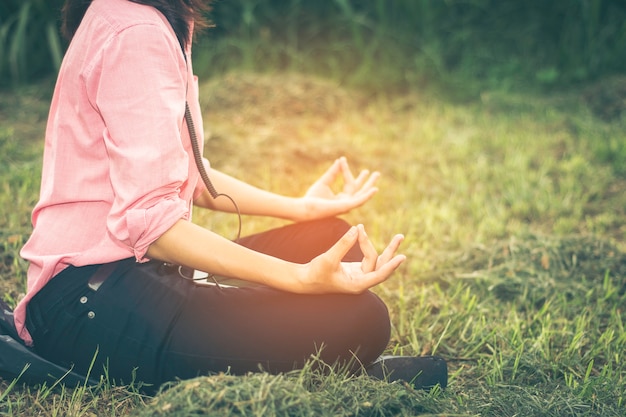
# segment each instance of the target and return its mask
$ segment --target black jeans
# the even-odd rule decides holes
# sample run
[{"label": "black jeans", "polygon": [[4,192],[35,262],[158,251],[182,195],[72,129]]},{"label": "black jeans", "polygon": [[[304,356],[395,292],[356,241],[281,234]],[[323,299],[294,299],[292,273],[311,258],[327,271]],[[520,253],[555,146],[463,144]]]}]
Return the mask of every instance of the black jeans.
[{"label": "black jeans", "polygon": [[[306,360],[318,354],[325,363],[369,364],[381,354],[389,341],[390,327],[388,312],[382,301],[370,291],[355,295],[298,295],[260,286],[231,288],[201,285],[181,277],[176,269],[155,261],[139,264],[131,258],[118,262],[115,269],[96,291],[87,284],[100,265],[67,268],[49,282],[30,302],[27,309],[27,327],[33,338],[36,352],[47,359],[64,366],[74,366],[75,371],[86,375],[93,361],[91,377],[107,372],[109,378],[119,383],[129,383],[132,379],[156,386],[176,378],[185,379],[212,372],[227,371],[238,374],[254,371],[284,372],[301,367]],[[330,247],[350,227],[340,219],[326,219],[321,221],[296,224],[243,238],[239,242],[250,248],[296,262],[305,262]],[[344,260],[360,260],[362,255],[356,246]]]}]

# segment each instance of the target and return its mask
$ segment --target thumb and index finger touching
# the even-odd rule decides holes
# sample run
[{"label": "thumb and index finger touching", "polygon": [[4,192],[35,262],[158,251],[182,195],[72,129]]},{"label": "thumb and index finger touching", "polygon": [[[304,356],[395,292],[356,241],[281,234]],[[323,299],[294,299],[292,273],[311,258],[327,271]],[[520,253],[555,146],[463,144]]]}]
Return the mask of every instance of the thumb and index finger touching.
[{"label": "thumb and index finger touching", "polygon": [[355,178],[350,168],[346,158],[342,156],[334,161],[331,165],[320,178],[319,181],[329,186],[341,175],[345,184],[353,193],[365,189],[370,189],[378,179],[380,175],[378,172],[370,173],[369,169],[360,171],[358,176]]},{"label": "thumb and index finger touching", "polygon": [[360,248],[364,256],[361,262],[361,269],[364,274],[373,274],[380,278],[387,278],[407,257],[396,252],[404,238],[402,234],[395,235],[387,246],[379,256],[366,233],[362,224],[357,226],[353,226],[327,251],[335,262],[340,262],[352,247],[358,242]]}]

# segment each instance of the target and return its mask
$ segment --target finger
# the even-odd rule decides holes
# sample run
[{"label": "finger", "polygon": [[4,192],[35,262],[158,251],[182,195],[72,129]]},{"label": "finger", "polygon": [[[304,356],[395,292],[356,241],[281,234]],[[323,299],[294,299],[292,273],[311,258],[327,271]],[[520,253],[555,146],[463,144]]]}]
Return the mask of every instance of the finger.
[{"label": "finger", "polygon": [[331,212],[336,214],[334,215],[345,213],[350,211],[365,204],[379,189],[374,188],[366,192],[348,196],[344,196],[343,198],[325,202],[327,204],[329,216]]},{"label": "finger", "polygon": [[396,255],[383,265],[382,265],[377,269],[364,275],[362,278],[362,284],[368,288],[370,288],[383,282],[389,279],[393,273],[407,258],[403,255]]},{"label": "finger", "polygon": [[361,264],[361,268],[364,273],[367,273],[375,270],[378,260],[378,254],[369,238],[366,233],[363,225],[358,225],[357,229],[359,233],[359,239],[358,237],[359,246],[364,256]]},{"label": "finger", "polygon": [[396,255],[384,264],[380,266],[381,267],[372,273],[381,274],[378,276],[384,276],[386,281],[389,277],[406,259],[405,255],[400,254]]},{"label": "finger", "polygon": [[[365,193],[368,194],[373,190],[379,190],[375,187],[375,183],[379,180],[380,174],[381,173],[375,172],[368,176],[366,181],[357,188],[353,193],[353,195],[357,195]],[[373,193],[369,196],[373,195]]]},{"label": "finger", "polygon": [[338,161],[344,178],[344,182],[347,184],[352,184],[354,181],[354,177],[350,169],[346,158],[345,157],[341,157]]},{"label": "finger", "polygon": [[340,159],[336,159],[321,177],[316,181],[328,185],[332,185],[337,176],[342,169]]},{"label": "finger", "polygon": [[361,190],[365,182],[369,176],[369,170],[362,170],[352,183],[345,183],[344,190],[347,193],[353,194]]},{"label": "finger", "polygon": [[350,196],[349,201],[352,208],[358,207],[362,205],[369,200],[378,192],[378,188],[373,187],[367,190],[364,190]]},{"label": "finger", "polygon": [[352,226],[326,253],[330,256],[332,262],[340,263],[343,258],[354,245],[357,241],[359,237],[359,233],[356,226]]},{"label": "finger", "polygon": [[400,234],[396,234],[392,239],[387,247],[383,251],[378,258],[376,266],[376,270],[380,268],[387,263],[396,256],[396,253],[400,245],[404,241],[404,236]]},{"label": "finger", "polygon": [[321,213],[323,212],[326,216],[334,216],[349,212],[350,211],[365,204],[378,190],[376,189],[372,189],[367,193],[363,193],[356,195],[344,196],[338,199],[318,201],[316,206],[318,211]]}]

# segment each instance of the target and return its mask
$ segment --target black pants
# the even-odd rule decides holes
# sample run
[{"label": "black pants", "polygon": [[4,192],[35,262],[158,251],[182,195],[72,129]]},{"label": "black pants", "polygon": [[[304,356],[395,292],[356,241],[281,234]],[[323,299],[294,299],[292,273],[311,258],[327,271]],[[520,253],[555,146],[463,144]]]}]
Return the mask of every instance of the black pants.
[{"label": "black pants", "polygon": [[[371,292],[354,295],[297,295],[263,287],[229,288],[201,285],[181,277],[176,269],[155,261],[138,265],[132,258],[117,262],[115,270],[96,291],[87,284],[99,266],[69,267],[51,280],[30,302],[27,309],[27,327],[33,338],[36,351],[45,358],[61,365],[73,366],[77,372],[86,374],[95,358],[91,376],[102,374],[106,368],[109,378],[119,383],[142,381],[156,386],[176,378],[184,379],[211,372],[228,371],[239,374],[262,369],[272,372],[282,372],[298,368],[314,354],[327,363],[369,364],[381,354],[389,341],[390,327],[387,309],[380,299]],[[338,218],[292,225],[240,239],[242,245],[295,262],[306,262],[332,245],[350,227]],[[344,260],[360,260],[362,255],[356,246]]]}]

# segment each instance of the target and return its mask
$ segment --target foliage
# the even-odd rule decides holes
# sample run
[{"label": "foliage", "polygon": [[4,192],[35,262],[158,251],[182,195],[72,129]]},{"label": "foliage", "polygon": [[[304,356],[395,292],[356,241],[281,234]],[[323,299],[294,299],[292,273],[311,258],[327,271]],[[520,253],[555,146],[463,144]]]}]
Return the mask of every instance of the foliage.
[{"label": "foliage", "polygon": [[[547,2],[543,1],[453,0],[446,1],[426,0],[361,1],[357,0],[338,0],[327,2],[258,0],[254,1],[217,1],[213,17],[217,26],[212,35],[217,41],[213,46],[218,58],[210,62],[211,69],[240,58],[236,65],[250,69],[273,65],[279,67],[290,66],[333,75],[360,85],[385,86],[421,82],[427,76],[457,89],[470,82],[488,86],[509,87],[520,80],[544,86],[560,85],[598,78],[602,75],[626,70],[623,52],[626,48],[626,3],[609,0]],[[375,67],[379,76],[375,79],[369,76]],[[277,53],[277,45],[283,49]]]},{"label": "foliage", "polygon": [[58,28],[59,10],[63,0],[4,0],[0,6],[0,86],[11,83],[23,83],[54,72],[59,68],[63,53],[63,45]]},{"label": "foliage", "polygon": [[[453,0],[338,0],[322,2],[308,2],[300,0],[216,0],[212,16],[216,26],[202,42],[202,50],[196,49],[205,74],[221,69],[296,69],[333,77],[356,85],[383,88],[401,87],[436,82],[448,86],[451,92],[462,98],[476,94],[478,88],[527,88],[530,83],[542,88],[593,80],[607,74],[626,71],[623,55],[626,45],[626,2],[610,0],[571,0],[552,2],[541,1]],[[59,65],[63,44],[56,29],[61,0],[6,0],[0,7],[0,79],[15,82],[25,81],[53,72]]]}]

